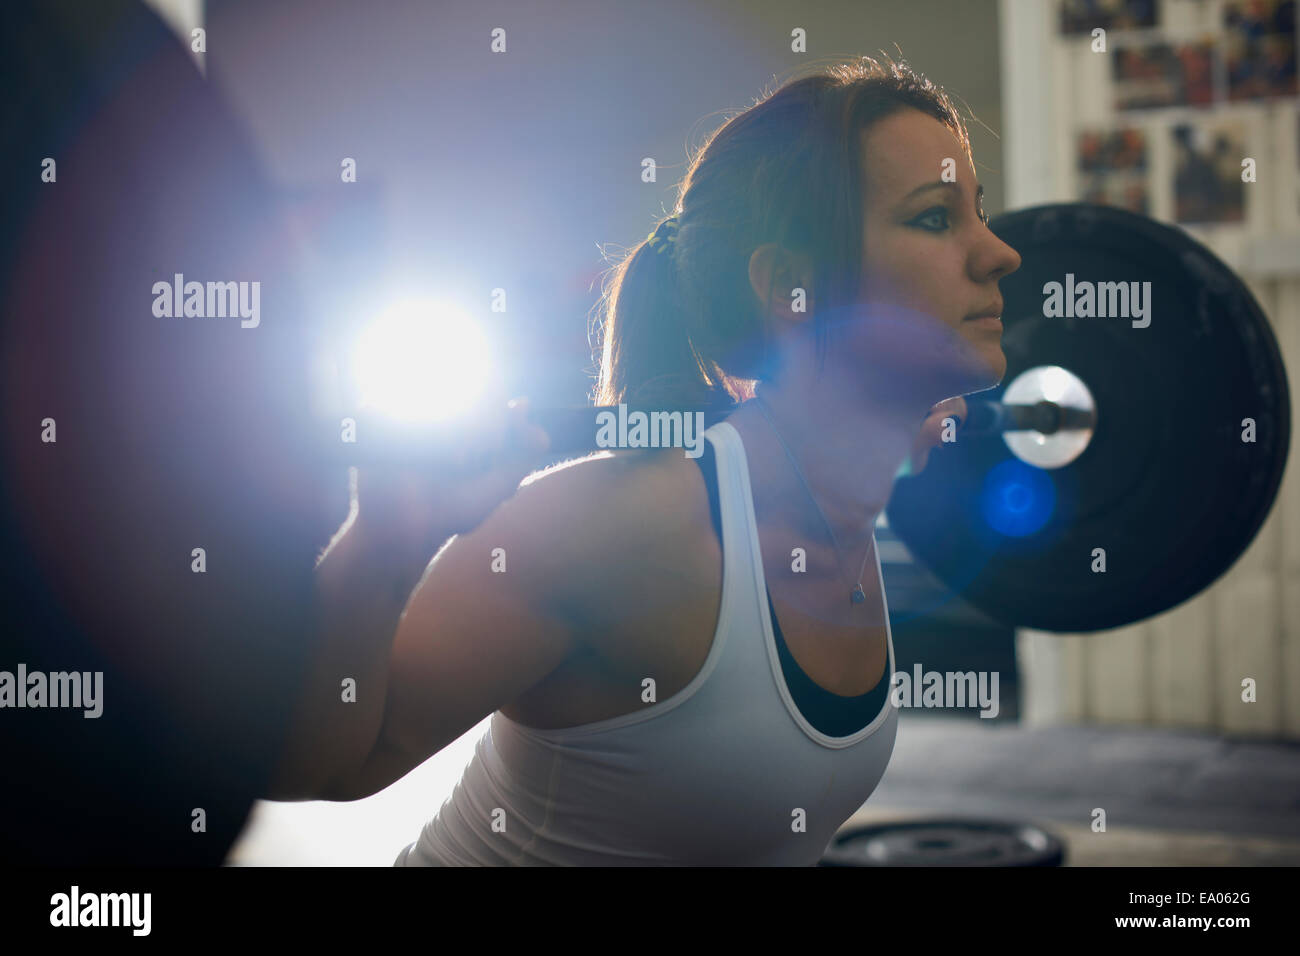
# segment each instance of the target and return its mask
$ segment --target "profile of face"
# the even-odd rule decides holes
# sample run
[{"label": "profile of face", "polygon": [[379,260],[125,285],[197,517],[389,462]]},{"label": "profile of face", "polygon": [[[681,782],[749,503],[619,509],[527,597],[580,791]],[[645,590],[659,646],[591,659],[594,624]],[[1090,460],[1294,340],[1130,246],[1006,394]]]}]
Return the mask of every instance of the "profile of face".
[{"label": "profile of face", "polygon": [[861,135],[867,174],[862,275],[857,306],[845,322],[833,322],[838,361],[852,363],[851,374],[887,387],[913,389],[935,401],[997,386],[1006,372],[1006,359],[1001,347],[1001,321],[977,316],[1001,314],[1002,298],[997,281],[1020,267],[1021,256],[988,229],[982,206],[982,193],[970,158],[947,125],[910,107],[882,119]]}]

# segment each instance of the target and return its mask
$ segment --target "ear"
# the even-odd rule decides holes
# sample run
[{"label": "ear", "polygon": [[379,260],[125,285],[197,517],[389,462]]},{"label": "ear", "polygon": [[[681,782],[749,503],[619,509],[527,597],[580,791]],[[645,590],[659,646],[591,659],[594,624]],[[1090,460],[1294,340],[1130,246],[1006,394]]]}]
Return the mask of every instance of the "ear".
[{"label": "ear", "polygon": [[[807,256],[791,252],[774,243],[768,243],[756,248],[750,257],[748,269],[750,284],[765,314],[795,322],[804,322],[813,315],[813,298],[812,294],[813,276],[811,262]],[[793,305],[796,299],[795,289],[802,289],[803,311],[795,311]]]}]

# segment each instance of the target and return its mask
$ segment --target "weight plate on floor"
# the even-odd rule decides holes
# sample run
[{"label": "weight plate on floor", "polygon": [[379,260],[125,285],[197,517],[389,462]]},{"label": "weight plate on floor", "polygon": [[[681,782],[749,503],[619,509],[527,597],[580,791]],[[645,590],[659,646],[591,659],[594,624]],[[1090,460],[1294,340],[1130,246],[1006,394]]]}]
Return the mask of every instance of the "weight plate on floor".
[{"label": "weight plate on floor", "polygon": [[820,864],[826,866],[1060,866],[1064,860],[1064,846],[1060,840],[1036,826],[1006,822],[953,819],[938,819],[872,825],[842,831],[832,842]]}]

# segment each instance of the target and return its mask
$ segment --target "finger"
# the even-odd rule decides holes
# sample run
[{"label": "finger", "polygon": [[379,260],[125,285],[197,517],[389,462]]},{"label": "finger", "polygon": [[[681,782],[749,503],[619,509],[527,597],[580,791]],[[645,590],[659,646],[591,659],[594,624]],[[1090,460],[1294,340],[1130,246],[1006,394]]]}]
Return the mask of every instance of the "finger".
[{"label": "finger", "polygon": [[944,427],[944,423],[948,415],[942,412],[936,412],[926,419],[918,433],[915,444],[928,446],[940,441]]},{"label": "finger", "polygon": [[967,416],[967,407],[963,397],[954,397],[938,403],[932,408],[930,418],[942,422],[943,418],[952,417],[960,424]]},{"label": "finger", "polygon": [[957,424],[962,424],[966,419],[966,399],[959,397],[950,399],[949,414],[952,418],[957,419]]},{"label": "finger", "polygon": [[968,408],[964,397],[957,397],[951,400],[951,414],[957,421],[959,425],[963,423],[968,416]]}]

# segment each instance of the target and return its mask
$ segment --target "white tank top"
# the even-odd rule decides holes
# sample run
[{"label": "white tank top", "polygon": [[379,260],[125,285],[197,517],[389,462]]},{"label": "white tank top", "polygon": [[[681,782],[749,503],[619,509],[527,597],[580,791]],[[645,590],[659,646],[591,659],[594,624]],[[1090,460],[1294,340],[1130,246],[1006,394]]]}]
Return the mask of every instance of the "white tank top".
[{"label": "white tank top", "polygon": [[[722,601],[713,645],[699,673],[677,694],[634,713],[557,731],[531,729],[496,712],[454,791],[415,842],[402,850],[394,865],[657,865],[796,866],[817,864],[840,825],[865,802],[882,777],[893,750],[898,716],[890,693],[872,722],[851,736],[829,737],[812,726],[797,709],[786,683],[774,640],[745,451],[738,432],[724,420],[704,433],[715,449],[723,541]],[[886,605],[887,679],[896,667]],[[877,550],[876,575],[883,586]]]}]

